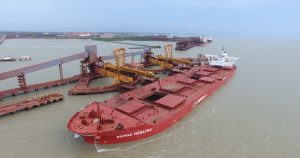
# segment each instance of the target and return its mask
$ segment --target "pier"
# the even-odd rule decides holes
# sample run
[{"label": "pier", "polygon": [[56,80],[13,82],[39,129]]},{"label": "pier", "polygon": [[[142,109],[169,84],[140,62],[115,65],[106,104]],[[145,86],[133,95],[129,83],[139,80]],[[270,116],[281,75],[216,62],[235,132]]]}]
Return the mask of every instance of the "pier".
[{"label": "pier", "polygon": [[5,106],[0,106],[0,116],[4,116],[5,115],[10,114],[24,110],[29,110],[36,107],[41,107],[39,106],[50,104],[58,101],[62,101],[64,97],[64,96],[58,93],[52,93],[54,94],[50,94],[34,98],[14,103],[3,105]]}]

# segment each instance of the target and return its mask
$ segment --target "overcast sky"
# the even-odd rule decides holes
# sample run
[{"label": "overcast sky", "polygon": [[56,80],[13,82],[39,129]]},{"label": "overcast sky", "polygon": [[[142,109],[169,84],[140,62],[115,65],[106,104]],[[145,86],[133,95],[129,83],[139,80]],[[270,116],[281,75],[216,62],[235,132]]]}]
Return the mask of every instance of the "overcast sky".
[{"label": "overcast sky", "polygon": [[300,36],[300,1],[294,0],[1,0],[0,7],[0,30],[9,31],[67,31],[110,32],[134,32],[157,33],[190,34],[224,35],[257,36]]}]

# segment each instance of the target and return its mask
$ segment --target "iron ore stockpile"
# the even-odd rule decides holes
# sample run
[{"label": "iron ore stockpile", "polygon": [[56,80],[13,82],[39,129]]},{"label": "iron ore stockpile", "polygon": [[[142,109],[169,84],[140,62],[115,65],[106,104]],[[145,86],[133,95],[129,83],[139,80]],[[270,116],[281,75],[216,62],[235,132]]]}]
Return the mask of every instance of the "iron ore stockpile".
[{"label": "iron ore stockpile", "polygon": [[0,116],[1,116],[14,113],[23,110],[29,110],[36,107],[40,107],[40,106],[53,103],[58,101],[62,101],[64,97],[61,94],[57,93],[52,93],[54,94],[50,94],[31,99],[18,102],[5,105],[1,106],[0,107]]},{"label": "iron ore stockpile", "polygon": [[[168,45],[164,46],[165,56],[161,55],[155,56],[149,47],[142,51],[127,53],[124,48],[117,48],[113,49],[113,55],[103,56],[97,56],[97,47],[93,45],[91,46],[86,46],[84,52],[34,65],[6,72],[0,73],[0,80],[16,77],[20,88],[18,88],[0,91],[0,98],[17,95],[25,94],[29,92],[64,85],[64,84],[77,82],[74,87],[69,90],[69,95],[76,95],[102,93],[116,91],[121,92],[120,94],[102,102],[94,102],[86,106],[80,111],[74,114],[67,124],[68,129],[78,136],[82,136],[87,143],[96,144],[112,144],[133,141],[152,136],[170,127],[181,119],[191,111],[201,102],[219,88],[232,77],[236,69],[235,63],[238,58],[228,56],[228,53],[223,50],[221,55],[200,55],[196,58],[173,58],[173,49],[172,45]],[[0,110],[0,115],[6,114],[62,100],[63,96],[59,94],[52,94],[41,97],[39,97],[4,106]],[[32,85],[27,85],[26,79],[25,75],[29,73],[59,65],[60,79]],[[80,58],[80,74],[70,78],[64,78],[63,74],[62,65]],[[106,77],[114,79],[111,85],[96,87],[88,87],[91,80]],[[157,73],[163,73],[169,75],[163,79],[156,76]],[[134,62],[134,56],[140,56],[140,62]],[[126,63],[125,57],[131,57],[131,63]],[[159,67],[156,69],[147,70],[151,66]],[[115,59],[114,63],[107,61]]]}]

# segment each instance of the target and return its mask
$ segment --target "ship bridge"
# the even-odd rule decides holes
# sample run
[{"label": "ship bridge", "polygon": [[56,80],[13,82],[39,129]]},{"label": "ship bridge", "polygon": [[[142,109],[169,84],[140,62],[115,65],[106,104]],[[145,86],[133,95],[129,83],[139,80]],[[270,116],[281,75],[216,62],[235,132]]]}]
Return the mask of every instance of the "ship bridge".
[{"label": "ship bridge", "polygon": [[224,51],[224,49],[223,47],[221,55],[205,55],[205,56],[208,60],[209,65],[215,66],[228,67],[232,67],[239,58],[235,57],[229,57],[227,52]]}]

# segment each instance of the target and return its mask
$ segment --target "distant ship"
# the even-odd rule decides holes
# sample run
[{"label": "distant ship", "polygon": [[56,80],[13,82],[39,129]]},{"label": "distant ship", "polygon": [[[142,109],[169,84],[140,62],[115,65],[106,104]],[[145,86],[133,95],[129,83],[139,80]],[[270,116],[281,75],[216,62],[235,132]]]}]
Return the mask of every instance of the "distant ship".
[{"label": "distant ship", "polygon": [[101,102],[94,102],[82,108],[82,110],[74,114],[67,124],[68,129],[76,134],[76,136],[82,136],[87,143],[96,144],[113,144],[134,141],[149,137],[159,133],[167,129],[179,121],[201,103],[204,99],[208,97],[228,81],[233,76],[236,69],[235,63],[238,58],[228,56],[228,54],[223,50],[221,55],[203,55],[206,59],[203,63],[181,71],[177,70],[177,73],[149,84],[116,96]]}]

